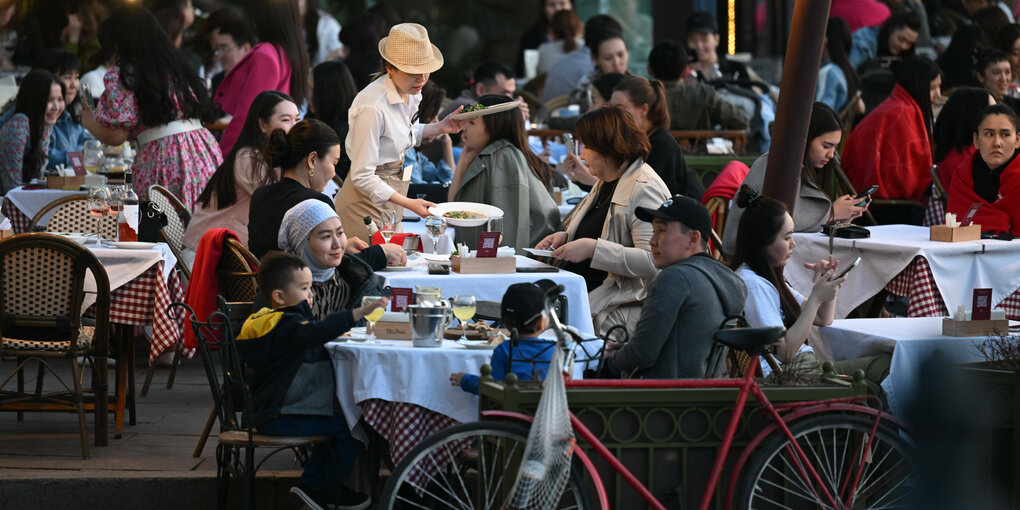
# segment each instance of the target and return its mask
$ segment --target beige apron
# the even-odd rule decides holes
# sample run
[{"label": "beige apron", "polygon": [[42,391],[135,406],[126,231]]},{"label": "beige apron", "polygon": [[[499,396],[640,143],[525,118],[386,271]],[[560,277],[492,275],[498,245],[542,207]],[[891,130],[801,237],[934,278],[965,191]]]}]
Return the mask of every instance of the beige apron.
[{"label": "beige apron", "polygon": [[[357,237],[370,244],[370,237],[364,221],[365,216],[371,217],[378,228],[381,224],[381,212],[383,208],[395,212],[395,220],[394,231],[398,233],[403,214],[403,208],[391,202],[387,202],[381,209],[367,196],[357,189],[349,175],[335,200],[335,206],[342,223],[345,234],[349,238]],[[406,196],[410,181],[403,180],[403,157],[399,160],[376,167],[375,173],[388,185],[393,188],[396,192]]]}]

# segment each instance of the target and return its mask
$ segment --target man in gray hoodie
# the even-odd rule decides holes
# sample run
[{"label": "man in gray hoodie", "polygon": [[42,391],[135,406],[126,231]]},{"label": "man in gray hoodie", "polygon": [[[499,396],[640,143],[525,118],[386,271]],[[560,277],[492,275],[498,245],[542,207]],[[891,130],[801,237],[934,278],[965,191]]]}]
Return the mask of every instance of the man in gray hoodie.
[{"label": "man in gray hoodie", "polygon": [[607,356],[604,366],[609,375],[661,379],[714,377],[720,374],[706,374],[706,360],[713,343],[713,334],[725,317],[742,314],[746,298],[746,289],[741,279],[731,270],[710,256],[707,243],[711,232],[711,220],[705,207],[689,197],[678,195],[669,199],[657,210],[639,207],[635,210],[638,219],[653,223],[653,236],[649,242],[656,267],[661,270],[652,283],[635,330],[627,344],[607,343]]}]

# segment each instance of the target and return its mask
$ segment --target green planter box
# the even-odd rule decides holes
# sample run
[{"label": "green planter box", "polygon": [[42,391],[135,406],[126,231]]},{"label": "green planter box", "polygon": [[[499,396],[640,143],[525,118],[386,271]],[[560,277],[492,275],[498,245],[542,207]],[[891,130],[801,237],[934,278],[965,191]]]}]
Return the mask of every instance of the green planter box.
[{"label": "green planter box", "polygon": [[1020,413],[1020,390],[1020,371],[987,368],[983,363],[970,363],[960,366],[964,372],[968,395],[978,398],[978,408],[984,420],[985,431],[980,436],[982,450],[988,454],[985,466],[979,466],[979,470],[989,475],[980,481],[985,485],[973,492],[993,497],[1008,492],[1009,508],[1020,509],[1020,427],[1016,426],[1017,418]]},{"label": "green planter box", "polygon": [[[697,508],[710,475],[711,467],[733,410],[738,389],[613,389],[569,388],[568,393],[570,409],[628,469],[670,508],[693,508]],[[502,410],[533,414],[542,392],[536,383],[507,384],[483,381],[480,385],[480,410]],[[733,465],[743,448],[769,421],[751,396],[748,403],[715,498],[715,508],[723,508],[725,491]],[[866,393],[866,389],[832,385],[807,387],[767,387],[764,392],[774,404],[845,397]],[[590,453],[608,492],[611,509],[644,508],[644,503],[635,491],[610,469],[605,461],[584,444],[579,443]]]}]

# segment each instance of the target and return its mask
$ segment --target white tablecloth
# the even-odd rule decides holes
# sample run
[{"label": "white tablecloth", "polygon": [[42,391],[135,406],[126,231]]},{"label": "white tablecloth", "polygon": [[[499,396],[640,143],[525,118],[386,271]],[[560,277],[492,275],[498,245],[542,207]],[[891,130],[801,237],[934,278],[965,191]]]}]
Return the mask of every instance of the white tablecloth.
[{"label": "white tablecloth", "polygon": [[[92,243],[87,246],[99,259],[107,273],[111,292],[133,280],[160,261],[165,261],[162,268],[164,280],[168,279],[175,266],[177,260],[166,243],[157,243],[155,248],[138,250],[134,249],[120,249],[113,247],[96,248]],[[85,310],[95,302],[95,281],[91,274],[86,277],[85,288],[86,292],[82,310]]]},{"label": "white tablecloth", "polygon": [[336,370],[337,395],[349,426],[354,430],[363,413],[357,403],[370,399],[377,399],[415,404],[463,422],[476,420],[478,415],[478,397],[450,384],[449,375],[454,372],[467,372],[477,374],[480,366],[489,363],[492,350],[467,349],[449,340],[444,340],[442,348],[414,348],[411,341],[379,340],[379,344],[369,345],[353,342],[330,342],[326,347],[333,359]]},{"label": "white tablecloth", "polygon": [[[479,300],[501,302],[503,294],[511,284],[523,282],[532,282],[542,279],[549,279],[564,286],[568,304],[568,324],[576,328],[585,335],[594,335],[591,313],[586,286],[583,277],[571,272],[560,270],[554,273],[467,274],[459,274],[451,271],[450,275],[429,275],[425,266],[416,266],[411,269],[399,271],[383,270],[377,273],[386,278],[386,285],[413,289],[416,284],[441,288],[443,297],[451,297],[462,294],[472,294]],[[516,255],[517,267],[551,267],[543,263]]]},{"label": "white tablecloth", "polygon": [[[80,191],[70,191],[58,189],[44,189],[26,190],[19,186],[9,191],[5,196],[8,201],[25,215],[30,220],[44,207],[48,204],[56,200],[67,196],[84,194],[86,192]],[[49,214],[41,220],[41,225],[45,225],[49,218]]]},{"label": "white tablecloth", "polygon": [[[901,225],[870,226],[871,239],[835,239],[833,255],[843,266],[861,255],[862,263],[849,274],[847,282],[840,291],[835,310],[837,318],[844,318],[855,308],[877,293],[910,264],[916,256],[922,256],[928,261],[937,287],[951,314],[961,304],[971,309],[973,288],[993,288],[993,307],[1020,288],[1020,240],[1013,241],[983,240],[954,243],[928,241],[929,229],[925,227]],[[793,287],[805,295],[810,294],[812,272],[802,267],[805,262],[815,262],[828,256],[829,237],[819,233],[807,234],[793,234],[797,247],[785,271],[786,278]]]},{"label": "white tablecloth", "polygon": [[[447,230],[442,238],[437,240],[436,247],[438,251],[434,252],[432,242],[426,233],[424,219],[408,211],[405,215],[400,227],[401,232],[415,234],[421,237],[422,246],[425,253],[452,253],[454,250],[454,244],[455,228],[451,226],[447,226]],[[415,218],[419,221],[408,221]]]},{"label": "white tablecloth", "polygon": [[892,352],[892,360],[889,375],[881,384],[886,393],[891,411],[897,415],[903,417],[910,403],[917,393],[919,370],[921,366],[936,349],[961,362],[984,360],[977,347],[986,337],[963,338],[942,336],[941,331],[942,318],[925,317],[920,318],[850,319],[835,320],[832,325],[819,328],[822,341],[827,343],[835,359],[841,360]]}]

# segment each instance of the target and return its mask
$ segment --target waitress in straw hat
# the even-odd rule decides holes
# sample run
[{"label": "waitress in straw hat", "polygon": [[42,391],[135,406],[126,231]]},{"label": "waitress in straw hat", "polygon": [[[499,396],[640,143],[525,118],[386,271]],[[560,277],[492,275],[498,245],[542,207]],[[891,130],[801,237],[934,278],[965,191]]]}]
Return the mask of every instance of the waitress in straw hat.
[{"label": "waitress in straw hat", "polygon": [[350,130],[345,144],[352,163],[350,172],[335,200],[335,206],[348,237],[357,237],[366,242],[371,238],[363,218],[370,217],[379,225],[383,209],[393,211],[398,225],[405,207],[423,217],[430,215],[427,208],[437,205],[428,201],[406,197],[411,172],[404,169],[404,154],[409,148],[443,133],[459,133],[464,121],[455,120],[449,116],[435,124],[417,123],[416,114],[421,97],[421,91],[431,74],[443,66],[443,57],[438,48],[430,42],[426,28],[418,24],[405,23],[392,26],[388,36],[379,41],[379,51],[384,62],[379,76],[356,96],[349,111]]}]

